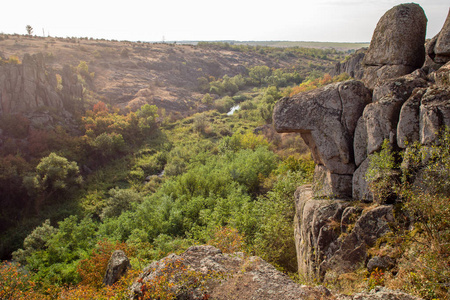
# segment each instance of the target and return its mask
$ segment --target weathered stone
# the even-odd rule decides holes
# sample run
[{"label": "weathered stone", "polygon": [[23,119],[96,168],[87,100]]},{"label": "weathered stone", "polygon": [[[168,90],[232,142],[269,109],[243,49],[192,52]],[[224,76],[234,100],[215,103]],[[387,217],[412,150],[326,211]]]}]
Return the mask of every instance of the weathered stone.
[{"label": "weathered stone", "polygon": [[317,165],[324,166],[317,170],[316,178],[322,178],[321,184],[325,189],[322,195],[330,195],[347,196],[351,195],[351,176],[336,176],[340,175],[351,175],[355,169],[353,153],[353,137],[357,122],[364,108],[371,100],[370,91],[359,81],[352,80],[331,85],[305,93],[297,94],[290,98],[283,98],[276,105],[273,116],[275,130],[279,132],[299,132],[312,152],[313,158]]},{"label": "weathered stone", "polygon": [[[134,299],[144,296],[147,288],[151,287],[153,281],[163,274],[167,276],[170,286],[170,292],[174,294],[176,299],[196,300],[205,299],[267,299],[271,300],[298,299],[322,299],[331,295],[329,290],[322,288],[315,288],[302,286],[294,282],[286,275],[280,272],[259,257],[245,257],[243,253],[224,254],[216,247],[206,246],[192,246],[180,255],[172,254],[161,260],[149,265],[130,288]],[[211,279],[202,279],[207,276]]]},{"label": "weathered stone", "polygon": [[397,78],[390,79],[376,85],[373,91],[373,102],[376,102],[382,98],[387,96],[391,96],[402,99],[405,101],[409,98],[412,92],[416,88],[429,86],[428,85],[425,74],[420,68],[412,73],[401,77]]},{"label": "weathered stone", "polygon": [[399,147],[403,148],[407,148],[407,143],[411,144],[419,140],[419,123],[420,105],[420,101],[423,95],[426,91],[426,88],[420,88],[415,90],[411,96],[403,105],[400,112],[399,121],[397,127],[397,143]]},{"label": "weathered stone", "polygon": [[419,5],[412,3],[407,4],[402,4],[394,7],[388,11],[382,16],[377,25],[371,40],[370,46],[364,58],[364,64],[372,66],[395,65],[401,65],[414,67],[418,68],[422,66],[425,58],[425,51],[424,47],[427,21],[424,11]]},{"label": "weathered stone", "polygon": [[393,259],[387,256],[382,257],[378,256],[374,256],[368,261],[367,266],[368,271],[371,272],[375,270],[375,269],[382,270],[386,270],[390,268],[394,265],[394,263]]},{"label": "weathered stone", "polygon": [[396,143],[397,125],[400,111],[402,104],[406,101],[401,98],[386,96],[373,103],[367,105],[360,120],[359,119],[355,133],[354,147],[355,155],[355,161],[358,166],[367,156],[381,149],[384,140],[388,139],[392,145]]},{"label": "weathered stone", "polygon": [[441,67],[437,71],[431,74],[432,79],[434,80],[436,85],[440,87],[449,87],[450,85],[450,61],[443,66]]},{"label": "weathered stone", "polygon": [[445,125],[450,127],[450,87],[435,87],[431,88],[428,88],[421,100],[419,121],[420,119],[420,143],[424,145],[429,145],[436,141],[440,128]]},{"label": "weathered stone", "polygon": [[387,288],[383,287],[377,287],[368,292],[358,293],[352,296],[344,295],[338,295],[336,299],[337,300],[392,300],[422,300],[421,298],[413,296],[397,290],[391,290]]},{"label": "weathered stone", "polygon": [[[74,103],[74,98],[78,100],[83,97],[83,89],[77,78],[76,74],[67,66],[61,75],[62,79],[62,90],[59,89],[56,74],[53,70],[45,65],[43,54],[38,54],[32,55],[26,54],[21,64],[5,63],[0,66],[0,114],[22,114],[31,120],[31,126],[40,129],[57,125],[68,125],[74,122],[74,117],[64,108],[73,107]],[[58,111],[59,116],[65,118],[55,125],[56,120],[48,112],[48,108]],[[67,81],[67,76],[75,76],[71,82]]]},{"label": "weathered stone", "polygon": [[363,77],[364,69],[362,63],[364,57],[367,50],[367,48],[363,48],[358,50],[347,58],[344,62],[338,62],[335,66],[335,68],[331,74],[332,76],[336,76],[346,72],[350,77],[357,79],[361,79]]},{"label": "weathered stone", "polygon": [[434,48],[436,44],[436,42],[439,36],[439,34],[433,37],[433,38],[426,42],[425,47],[426,57],[425,55],[425,60],[424,64],[421,69],[422,69],[428,74],[429,74],[439,69],[442,65],[443,64],[436,63],[434,60],[435,56]]},{"label": "weathered stone", "polygon": [[437,63],[445,63],[449,61],[450,61],[450,8],[445,22],[438,36],[434,50],[435,55],[436,55],[434,59]]},{"label": "weathered stone", "polygon": [[341,230],[341,233],[347,233],[348,226],[354,224],[360,215],[362,211],[363,210],[359,207],[352,206],[345,208],[342,214],[341,222],[340,226]]},{"label": "weathered stone", "polygon": [[354,173],[352,180],[352,196],[354,200],[360,200],[366,202],[370,202],[373,200],[373,196],[369,189],[369,185],[365,178],[366,173],[369,165],[369,160],[367,157],[360,165]]},{"label": "weathered stone", "polygon": [[388,79],[395,78],[408,74],[412,72],[418,68],[410,66],[404,65],[385,65],[383,66],[365,66],[362,81],[369,89],[373,89],[376,85]]},{"label": "weathered stone", "polygon": [[352,176],[350,175],[333,174],[322,165],[316,165],[314,175],[314,181],[313,190],[315,198],[351,198],[352,194]]},{"label": "weathered stone", "polygon": [[371,247],[375,244],[376,240],[390,231],[389,224],[395,221],[393,214],[393,207],[389,205],[382,205],[367,211],[358,218],[353,229],[343,240],[339,245],[339,249],[334,254],[321,264],[320,270],[321,274],[325,281],[333,281],[341,274],[353,271],[358,268],[359,263],[364,262],[367,257],[367,248]]},{"label": "weathered stone", "polygon": [[109,260],[105,275],[103,280],[103,284],[108,286],[112,285],[116,282],[125,274],[127,270],[131,268],[131,265],[125,253],[121,250],[116,250],[111,256],[110,260]]},{"label": "weathered stone", "polygon": [[338,244],[337,239],[339,235],[339,231],[341,216],[343,211],[349,204],[349,202],[333,200],[313,200],[313,195],[311,187],[307,185],[298,188],[295,194],[296,213],[295,220],[295,238],[299,273],[310,279],[318,279],[320,274],[318,273],[319,267],[324,258],[332,255],[338,248]]}]

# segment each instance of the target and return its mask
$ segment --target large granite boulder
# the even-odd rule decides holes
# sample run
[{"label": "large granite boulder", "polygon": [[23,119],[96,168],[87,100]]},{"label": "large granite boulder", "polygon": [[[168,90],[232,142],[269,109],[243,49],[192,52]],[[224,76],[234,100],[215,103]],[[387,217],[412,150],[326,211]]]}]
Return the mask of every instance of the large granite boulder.
[{"label": "large granite boulder", "polygon": [[338,248],[338,242],[340,222],[343,211],[350,204],[346,201],[326,200],[314,200],[311,186],[306,185],[298,188],[295,194],[296,213],[294,223],[295,240],[299,274],[311,280],[318,279],[320,276],[319,267],[322,261],[328,256],[332,255]]},{"label": "large granite boulder", "polygon": [[421,99],[425,93],[427,89],[425,88],[417,88],[408,100],[404,104],[401,109],[400,113],[399,120],[397,127],[397,145],[401,148],[406,148],[408,144],[414,143],[419,140],[419,133],[420,127],[419,123],[420,109],[420,105]]},{"label": "large granite boulder", "polygon": [[444,126],[450,126],[450,87],[434,87],[428,89],[422,97],[421,102],[419,120],[419,129],[420,143],[424,145],[430,145],[437,140],[439,131]]},{"label": "large granite boulder", "polygon": [[445,64],[445,65],[441,67],[436,71],[431,74],[430,75],[431,79],[435,82],[436,85],[441,87],[450,86],[450,61]]},{"label": "large granite boulder", "polygon": [[332,282],[336,280],[341,274],[351,272],[357,269],[360,263],[365,263],[368,256],[367,250],[371,247],[375,245],[376,240],[386,234],[391,232],[390,225],[394,223],[395,219],[393,213],[393,207],[390,205],[382,205],[365,211],[358,217],[353,229],[351,232],[341,237],[338,244],[338,248],[334,253],[321,263],[319,270],[324,281]]},{"label": "large granite boulder", "polygon": [[425,50],[424,46],[426,31],[427,19],[423,10],[419,5],[413,3],[397,5],[385,13],[379,21],[373,34],[370,46],[364,58],[363,62],[366,68],[364,72],[363,82],[370,88],[373,88],[377,82],[390,78],[401,76],[409,73],[423,65],[425,58]]},{"label": "large granite boulder", "polygon": [[365,202],[369,202],[373,201],[373,196],[369,188],[369,184],[366,180],[366,173],[368,169],[369,165],[369,158],[366,158],[357,168],[353,175],[352,182],[352,199],[359,200]]},{"label": "large granite boulder", "polygon": [[373,91],[373,102],[376,102],[380,99],[386,96],[394,96],[402,99],[405,101],[409,98],[415,88],[426,87],[430,84],[427,80],[426,75],[420,68],[410,74],[405,75],[401,77],[389,79],[376,85]]},{"label": "large granite boulder", "polygon": [[[276,104],[273,115],[275,129],[279,132],[299,132],[309,147],[316,164],[324,167],[329,174],[325,176],[318,174],[318,178],[332,178],[331,174],[347,176],[342,180],[348,180],[350,184],[342,184],[344,191],[336,188],[331,188],[333,195],[327,196],[350,196],[348,186],[351,186],[351,176],[355,169],[353,154],[353,137],[357,122],[364,108],[371,100],[371,92],[359,81],[352,80],[326,86],[312,91],[295,95],[289,98],[283,98]],[[322,183],[326,186],[330,181]],[[321,168],[317,170],[325,170]]]}]

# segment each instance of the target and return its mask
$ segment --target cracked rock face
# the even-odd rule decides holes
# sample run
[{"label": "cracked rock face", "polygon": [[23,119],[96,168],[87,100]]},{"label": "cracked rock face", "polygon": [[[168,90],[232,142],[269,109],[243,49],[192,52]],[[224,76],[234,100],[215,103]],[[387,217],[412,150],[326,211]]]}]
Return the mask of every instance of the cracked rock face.
[{"label": "cracked rock face", "polygon": [[[330,178],[334,175],[352,175],[355,169],[353,153],[353,137],[357,122],[363,111],[365,106],[371,102],[371,93],[361,82],[353,80],[329,85],[325,87],[308,92],[295,95],[289,98],[283,98],[276,105],[273,116],[275,130],[279,132],[299,132],[311,150],[315,163],[320,166],[324,166],[331,176],[319,176],[323,178]],[[343,190],[331,189],[335,196],[349,196],[347,186]]]},{"label": "cracked rock face", "polygon": [[306,185],[298,188],[295,194],[295,205],[296,209],[295,222],[295,239],[299,272],[310,279],[328,280],[333,281],[341,274],[354,271],[368,258],[367,249],[375,244],[377,239],[390,231],[389,225],[395,221],[393,214],[393,207],[389,205],[383,205],[373,208],[369,208],[364,211],[358,207],[352,207],[348,201],[322,200],[313,199],[311,186]]}]

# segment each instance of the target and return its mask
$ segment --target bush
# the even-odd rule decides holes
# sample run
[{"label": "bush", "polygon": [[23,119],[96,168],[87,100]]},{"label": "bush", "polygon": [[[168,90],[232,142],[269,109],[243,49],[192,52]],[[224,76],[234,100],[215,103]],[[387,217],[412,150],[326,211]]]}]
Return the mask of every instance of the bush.
[{"label": "bush", "polygon": [[107,218],[120,216],[119,215],[123,212],[131,209],[133,204],[137,204],[141,202],[142,198],[139,194],[130,189],[124,189],[114,188],[109,191],[110,197],[106,201],[106,206],[104,207],[100,216],[102,219]]},{"label": "bush", "polygon": [[380,153],[371,156],[370,166],[367,175],[376,197],[385,202],[387,197],[397,196],[403,203],[404,208],[403,216],[415,225],[413,231],[406,228],[402,240],[401,248],[402,252],[398,267],[398,275],[386,284],[395,288],[399,287],[426,299],[444,298],[448,296],[450,279],[450,154],[450,129],[444,129],[440,134],[440,138],[434,145],[424,146],[416,143],[408,147],[403,155],[403,161],[401,167],[402,174],[401,181],[395,184],[395,194],[392,191],[392,173],[397,172],[395,160],[396,153],[391,150],[386,140]]},{"label": "bush", "polygon": [[52,196],[55,193],[68,191],[73,186],[82,184],[82,178],[79,174],[79,169],[76,162],[69,162],[66,158],[59,156],[52,152],[49,156],[42,158],[36,169],[36,175],[24,178],[24,185],[26,186],[30,193],[41,193],[46,197]]}]

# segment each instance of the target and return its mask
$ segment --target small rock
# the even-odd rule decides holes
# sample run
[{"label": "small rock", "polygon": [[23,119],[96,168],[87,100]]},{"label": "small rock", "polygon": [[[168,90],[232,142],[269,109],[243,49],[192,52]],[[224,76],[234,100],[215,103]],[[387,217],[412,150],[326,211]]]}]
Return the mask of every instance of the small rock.
[{"label": "small rock", "polygon": [[127,270],[131,268],[131,265],[125,253],[121,250],[117,250],[112,254],[108,264],[107,269],[103,280],[103,284],[107,286],[113,285],[116,282],[125,274]]}]

